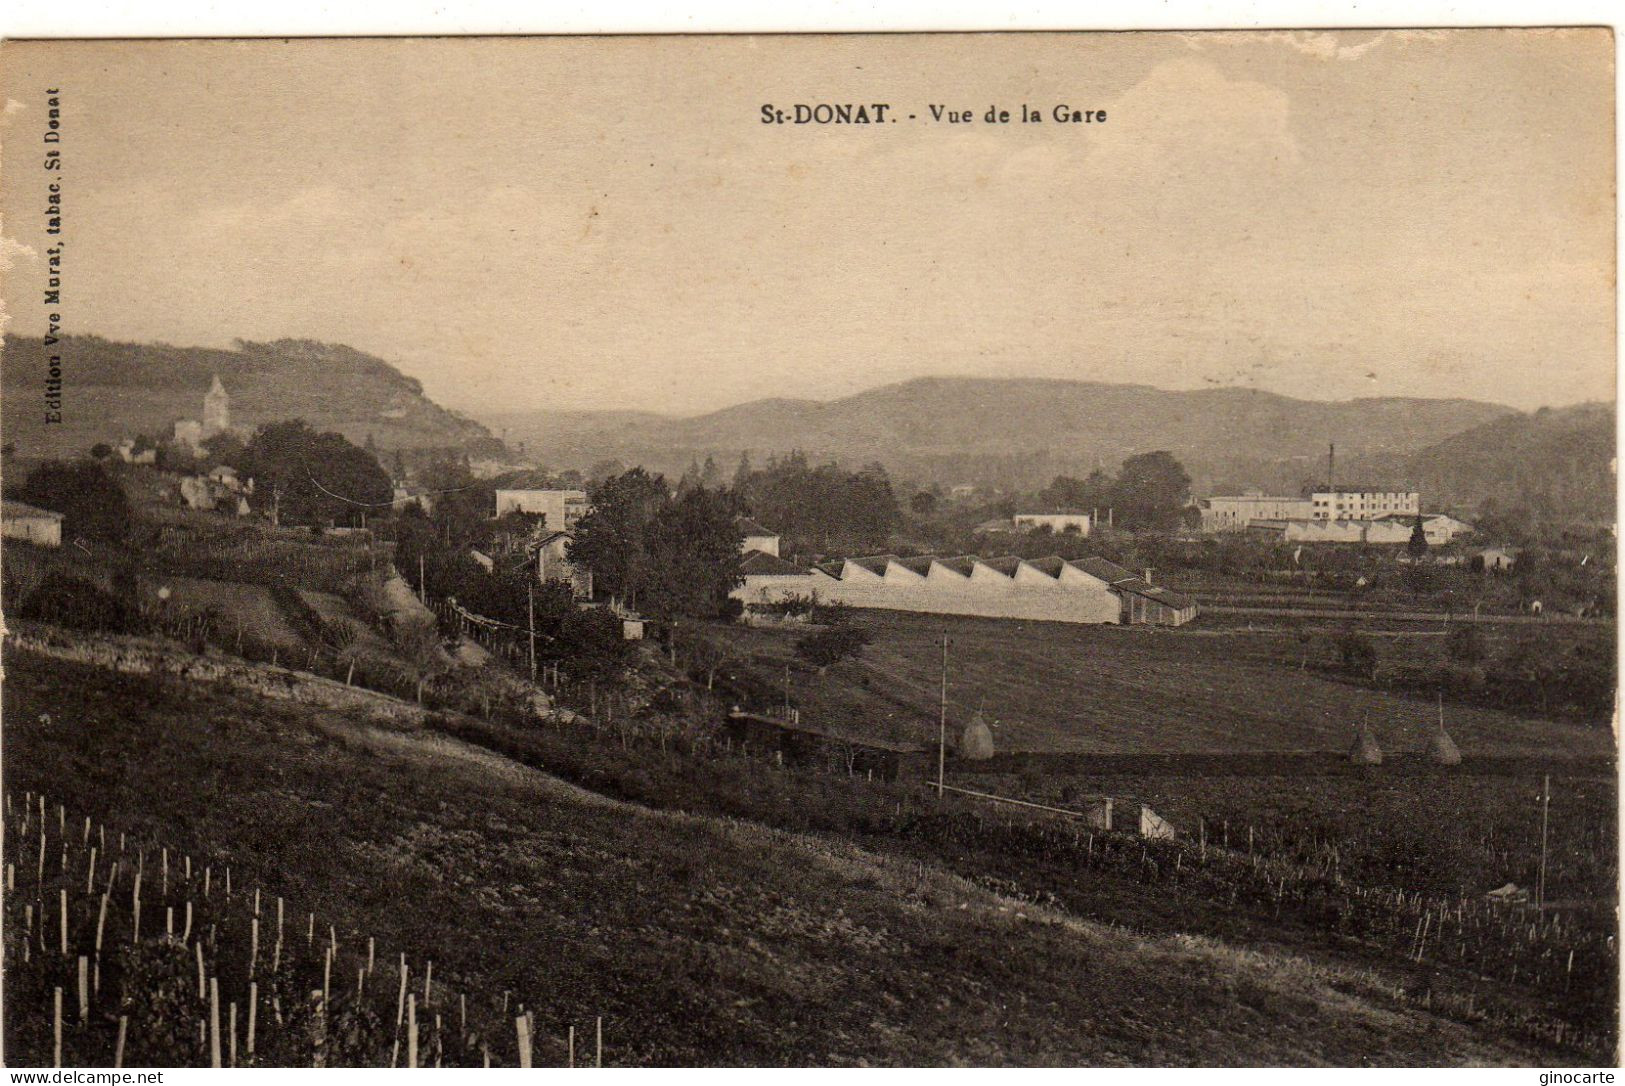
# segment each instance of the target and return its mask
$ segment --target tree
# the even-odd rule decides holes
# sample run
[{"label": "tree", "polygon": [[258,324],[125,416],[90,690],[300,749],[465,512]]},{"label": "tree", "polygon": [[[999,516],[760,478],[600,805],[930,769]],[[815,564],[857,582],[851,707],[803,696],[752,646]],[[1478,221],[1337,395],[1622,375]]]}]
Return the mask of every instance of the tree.
[{"label": "tree", "polygon": [[1378,659],[1375,648],[1370,639],[1361,634],[1350,631],[1339,637],[1338,646],[1339,653],[1344,669],[1357,676],[1370,680],[1375,678]]},{"label": "tree", "polygon": [[823,674],[831,666],[841,660],[858,656],[871,641],[871,633],[860,627],[843,625],[833,627],[810,634],[796,642],[795,649],[797,656],[814,666]]},{"label": "tree", "polygon": [[244,451],[244,470],[257,481],[251,501],[258,511],[269,513],[281,523],[317,525],[332,523],[357,524],[367,515],[389,509],[394,493],[388,476],[373,457],[335,432],[319,433],[301,419],[262,425]]},{"label": "tree", "polygon": [[1488,656],[1488,651],[1485,641],[1475,624],[1458,624],[1453,626],[1447,636],[1445,648],[1447,657],[1454,663],[1469,666],[1481,664]]},{"label": "tree", "polygon": [[1134,529],[1171,530],[1178,527],[1190,494],[1190,479],[1180,463],[1168,451],[1156,451],[1129,457],[1123,464],[1113,489],[1116,517],[1123,526]]},{"label": "tree", "polygon": [[1414,527],[1407,545],[1407,552],[1414,558],[1419,559],[1426,555],[1429,546],[1426,536],[1422,517],[1419,513],[1415,519]]},{"label": "tree", "polygon": [[671,620],[717,616],[734,588],[739,584],[738,561],[742,537],[736,526],[730,502],[714,491],[698,488],[661,507],[650,520],[647,536],[648,575],[640,605],[653,616]]},{"label": "tree", "polygon": [[647,532],[651,519],[669,499],[664,479],[639,467],[604,480],[589,491],[591,509],[578,522],[566,556],[592,571],[596,588],[635,607],[649,569]]},{"label": "tree", "polygon": [[737,493],[742,493],[747,485],[753,473],[748,450],[741,454],[740,460],[733,477],[731,485],[731,489]]},{"label": "tree", "polygon": [[95,460],[100,461],[105,461],[112,455],[113,451],[112,446],[105,442],[98,442],[91,447],[90,452],[90,457]]},{"label": "tree", "polygon": [[708,455],[701,469],[699,479],[701,486],[707,489],[719,489],[722,484],[722,471],[712,456]]},{"label": "tree", "polygon": [[92,461],[68,463],[49,461],[36,468],[25,481],[20,498],[26,504],[64,514],[63,533],[65,539],[81,537],[118,543],[129,537],[133,516],[129,500],[123,488],[102,464]]},{"label": "tree", "polygon": [[935,512],[937,504],[936,496],[927,491],[917,491],[910,499],[909,504],[911,512],[919,516],[928,516]]},{"label": "tree", "polygon": [[208,461],[217,465],[229,465],[240,472],[244,470],[247,460],[247,447],[238,435],[230,431],[225,431],[208,438],[202,445]]}]

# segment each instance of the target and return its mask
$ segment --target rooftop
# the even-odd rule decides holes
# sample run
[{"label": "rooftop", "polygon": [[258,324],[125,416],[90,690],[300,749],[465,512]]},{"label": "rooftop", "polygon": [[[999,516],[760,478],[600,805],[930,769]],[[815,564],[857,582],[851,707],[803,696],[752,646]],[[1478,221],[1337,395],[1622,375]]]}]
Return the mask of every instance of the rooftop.
[{"label": "rooftop", "polygon": [[64,519],[63,514],[56,512],[35,507],[22,502],[8,499],[0,502],[0,514],[7,518],[44,518],[58,520]]}]

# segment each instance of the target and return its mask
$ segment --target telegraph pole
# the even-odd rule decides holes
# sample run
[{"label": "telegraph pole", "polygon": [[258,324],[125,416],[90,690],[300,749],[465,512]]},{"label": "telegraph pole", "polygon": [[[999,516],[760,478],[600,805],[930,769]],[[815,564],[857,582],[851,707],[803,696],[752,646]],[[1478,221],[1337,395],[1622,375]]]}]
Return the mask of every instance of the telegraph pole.
[{"label": "telegraph pole", "polygon": [[1544,909],[1547,861],[1550,788],[1550,775],[1543,776],[1540,856],[1537,889],[1537,909]]},{"label": "telegraph pole", "polygon": [[536,653],[534,599],[534,585],[527,581],[528,634],[529,646],[529,668],[531,681],[534,683],[536,679]]},{"label": "telegraph pole", "polygon": [[939,802],[945,796],[945,761],[947,697],[948,635],[944,629],[942,643],[942,656],[939,719],[939,745],[938,776]]}]

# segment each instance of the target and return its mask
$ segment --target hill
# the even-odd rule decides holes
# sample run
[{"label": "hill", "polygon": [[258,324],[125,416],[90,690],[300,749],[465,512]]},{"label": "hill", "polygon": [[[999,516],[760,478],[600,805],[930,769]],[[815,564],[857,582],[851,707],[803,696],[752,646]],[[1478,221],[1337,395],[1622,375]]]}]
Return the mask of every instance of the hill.
[{"label": "hill", "polygon": [[[513,1066],[510,995],[535,1015],[537,1064],[563,1065],[567,1026],[576,1026],[579,1060],[601,1015],[606,1065],[877,1065],[1551,1064],[1572,1055],[1515,1037],[1502,1026],[1458,1020],[1430,990],[1426,1008],[1393,976],[1264,945],[1245,949],[1206,935],[1134,933],[1006,892],[1015,882],[960,877],[939,865],[740,821],[668,813],[608,799],[424,727],[371,725],[339,711],[275,703],[215,686],[125,675],[14,650],[8,653],[7,786],[67,803],[70,828],[82,814],[123,833],[150,858],[159,845],[234,872],[240,892],[221,937],[239,949],[249,887],[288,900],[297,921],[309,910],[348,956],[333,974],[336,1000],[345,1002],[359,947],[376,936],[381,962],[432,960],[437,993],[467,993],[469,1022],[489,1023],[493,1063]],[[50,955],[8,973],[7,1049],[38,1066],[50,1057]],[[107,1060],[113,1020],[103,1016],[69,1034],[69,1066]],[[430,1010],[426,982],[419,1012],[425,1036],[456,1035],[452,996]],[[162,909],[193,893],[168,872],[161,885],[148,866],[147,902]],[[366,987],[380,1017],[394,1013],[393,971]],[[222,1000],[243,998],[241,969],[218,977]],[[479,1050],[449,1044],[447,1062],[479,1064]],[[362,1055],[389,1058],[387,1017],[379,1050]],[[132,1029],[138,1053],[153,1031]]]},{"label": "hill", "polygon": [[1350,453],[1409,453],[1439,438],[1510,414],[1511,408],[1476,401],[1380,398],[1333,402],[1307,401],[1245,388],[1169,391],[1146,386],[1043,379],[922,378],[828,401],[769,398],[686,419],[632,414],[595,418],[561,412],[493,418],[526,443],[529,453],[555,467],[582,466],[610,458],[678,472],[692,457],[716,456],[728,471],[747,449],[758,457],[795,448],[855,465],[878,460],[894,473],[942,483],[976,480],[1024,486],[1038,485],[1059,472],[1084,472],[1098,464],[1111,468],[1132,453],[1166,448],[1197,469],[1242,457],[1263,461],[1321,457],[1329,440]]},{"label": "hill", "polygon": [[496,444],[484,426],[444,409],[424,396],[421,384],[382,360],[348,347],[303,340],[283,340],[267,343],[239,342],[235,350],[115,342],[95,336],[68,336],[56,348],[63,360],[62,423],[46,425],[40,403],[48,366],[48,354],[38,338],[6,335],[0,373],[0,416],[7,441],[28,457],[79,454],[98,441],[112,442],[144,433],[154,437],[170,433],[176,419],[200,417],[203,396],[217,374],[230,395],[233,425],[248,426],[301,416],[318,429],[338,431],[359,445],[371,437],[381,449],[467,448],[473,450]]},{"label": "hill", "polygon": [[1556,519],[1612,522],[1615,515],[1616,477],[1612,466],[1616,453],[1616,419],[1612,404],[1588,403],[1570,407],[1510,415],[1488,421],[1409,454],[1366,457],[1351,463],[1349,471],[1374,478],[1403,477],[1428,494],[1430,503],[1476,510],[1489,501],[1503,508],[1524,506]]}]

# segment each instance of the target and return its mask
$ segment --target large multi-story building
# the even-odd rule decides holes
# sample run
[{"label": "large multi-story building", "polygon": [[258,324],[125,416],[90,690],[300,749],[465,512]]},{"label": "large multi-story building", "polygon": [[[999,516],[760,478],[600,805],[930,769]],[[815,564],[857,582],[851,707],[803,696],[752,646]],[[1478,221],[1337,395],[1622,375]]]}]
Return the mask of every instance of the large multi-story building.
[{"label": "large multi-story building", "polygon": [[495,493],[495,516],[499,517],[515,512],[541,517],[539,527],[551,531],[570,531],[589,509],[586,492],[576,489],[497,489]]},{"label": "large multi-story building", "polygon": [[1314,491],[1311,496],[1312,508],[1310,518],[1322,520],[1371,520],[1391,514],[1415,515],[1421,512],[1420,494],[1416,491],[1387,490],[1363,487],[1346,487],[1338,489]]},{"label": "large multi-story building", "polygon": [[1241,495],[1211,497],[1198,499],[1202,530],[1209,532],[1242,531],[1254,520],[1279,520],[1310,519],[1314,505],[1310,499],[1268,496],[1260,492],[1249,492]]}]

